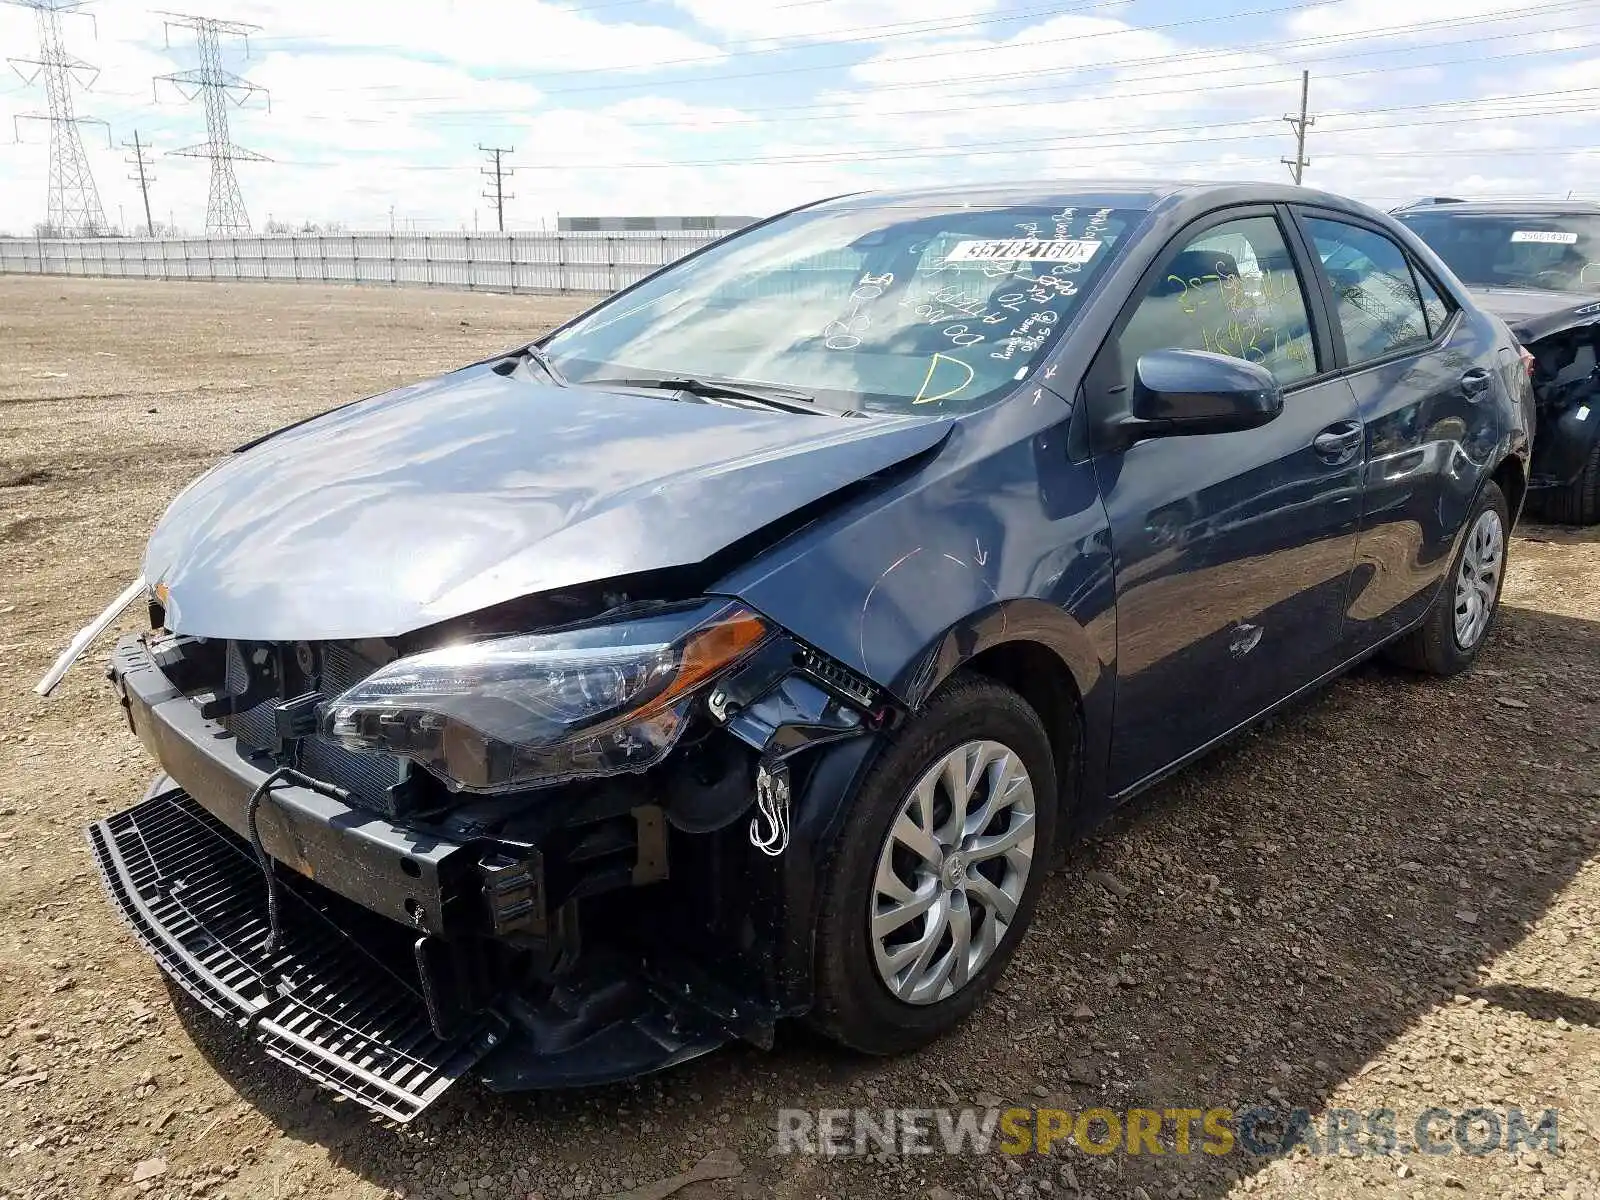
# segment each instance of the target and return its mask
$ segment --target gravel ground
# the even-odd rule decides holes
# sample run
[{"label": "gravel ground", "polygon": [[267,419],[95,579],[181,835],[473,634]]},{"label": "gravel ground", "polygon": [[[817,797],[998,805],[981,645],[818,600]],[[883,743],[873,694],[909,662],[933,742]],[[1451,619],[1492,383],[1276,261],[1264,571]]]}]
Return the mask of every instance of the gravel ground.
[{"label": "gravel ground", "polygon": [[[103,902],[80,827],[137,799],[153,770],[96,669],[79,666],[49,702],[28,691],[66,640],[135,574],[144,539],[169,496],[216,456],[248,437],[333,404],[502,349],[569,312],[569,301],[427,292],[0,277],[0,576],[0,849],[0,1197],[590,1197],[670,1182],[635,1194],[657,1198],[689,1168],[730,1178],[688,1183],[675,1196],[1086,1197],[1600,1196],[1600,636],[1600,533],[1523,527],[1513,542],[1502,622],[1477,671],[1441,685],[1373,665],[1130,805],[1047,884],[1039,921],[992,1000],[957,1034],[898,1062],[863,1061],[787,1029],[772,1053],[736,1047],[634,1085],[502,1099],[463,1083],[413,1126],[395,1131],[311,1089],[170,989]],[[1558,1109],[1560,1150],[1433,1155],[1050,1154],[829,1159],[772,1153],[777,1108],[1012,1104],[1068,1109],[1280,1105],[1397,1112],[1402,1135],[1425,1108]]]}]

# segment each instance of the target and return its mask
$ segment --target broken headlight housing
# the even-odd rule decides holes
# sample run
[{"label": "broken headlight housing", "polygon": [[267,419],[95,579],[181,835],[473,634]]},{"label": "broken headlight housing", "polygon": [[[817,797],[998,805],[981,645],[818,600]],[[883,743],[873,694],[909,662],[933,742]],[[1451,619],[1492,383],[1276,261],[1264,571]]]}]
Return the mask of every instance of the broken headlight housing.
[{"label": "broken headlight housing", "polygon": [[771,627],[743,605],[716,601],[642,617],[545,633],[499,637],[458,644],[394,660],[322,707],[320,735],[352,751],[389,753],[415,760],[441,778],[450,789],[493,793],[642,770],[662,761],[682,735],[694,694],[766,639]]}]

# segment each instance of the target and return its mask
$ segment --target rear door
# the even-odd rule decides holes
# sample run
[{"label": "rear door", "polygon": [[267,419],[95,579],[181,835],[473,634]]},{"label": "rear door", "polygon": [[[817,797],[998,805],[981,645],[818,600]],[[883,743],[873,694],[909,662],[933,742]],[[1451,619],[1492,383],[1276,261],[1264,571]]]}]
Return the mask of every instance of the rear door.
[{"label": "rear door", "polygon": [[1176,236],[1138,287],[1088,372],[1084,388],[1092,425],[1124,406],[1139,356],[1166,347],[1229,354],[1266,365],[1286,390],[1282,415],[1254,431],[1148,439],[1121,451],[1098,447],[1093,461],[1111,525],[1117,590],[1117,691],[1109,786],[1121,792],[1206,745],[1334,665],[1358,522],[1362,440],[1352,393],[1335,375],[1317,288],[1280,209],[1266,206],[1213,213]]},{"label": "rear door", "polygon": [[1427,608],[1452,557],[1454,537],[1474,499],[1483,463],[1500,436],[1495,389],[1502,387],[1492,340],[1463,317],[1447,290],[1431,278],[1386,229],[1347,214],[1294,205],[1294,213],[1317,262],[1316,274],[1334,321],[1335,352],[1354,393],[1364,431],[1366,470],[1362,521],[1346,614],[1342,648],[1351,655],[1382,641],[1414,623]]}]

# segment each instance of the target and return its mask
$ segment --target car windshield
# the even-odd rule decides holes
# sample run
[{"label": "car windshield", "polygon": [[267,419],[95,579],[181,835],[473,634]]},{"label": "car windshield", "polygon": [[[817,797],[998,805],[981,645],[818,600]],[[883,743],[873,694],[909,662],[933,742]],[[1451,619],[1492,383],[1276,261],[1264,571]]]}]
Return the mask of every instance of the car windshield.
[{"label": "car windshield", "polygon": [[1504,286],[1600,293],[1600,215],[1574,215],[1487,213],[1453,213],[1433,211],[1401,215],[1400,220],[1422,238],[1463,282],[1484,286]]},{"label": "car windshield", "polygon": [[1142,211],[1067,202],[1053,206],[834,205],[793,213],[729,239],[600,306],[542,344],[570,384],[621,379],[708,380],[796,388],[825,408],[869,412],[972,411],[1025,377],[1071,320]]}]

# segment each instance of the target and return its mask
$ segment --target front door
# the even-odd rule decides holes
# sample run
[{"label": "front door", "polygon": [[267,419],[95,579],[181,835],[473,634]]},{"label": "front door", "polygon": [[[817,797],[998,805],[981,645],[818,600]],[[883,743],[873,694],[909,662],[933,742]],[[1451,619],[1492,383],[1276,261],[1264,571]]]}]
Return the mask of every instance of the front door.
[{"label": "front door", "polygon": [[1109,782],[1113,793],[1127,789],[1208,744],[1337,663],[1342,605],[1352,567],[1362,479],[1362,437],[1354,396],[1345,380],[1333,377],[1327,339],[1314,334],[1313,301],[1303,262],[1291,252],[1280,212],[1264,207],[1215,215],[1181,233],[1143,282],[1092,366],[1084,387],[1092,416],[1126,407],[1138,357],[1155,349],[1182,348],[1229,354],[1265,365],[1285,389],[1285,410],[1274,421],[1251,431],[1148,439],[1119,452],[1097,450],[1094,463],[1111,526],[1117,589],[1117,693]]}]

